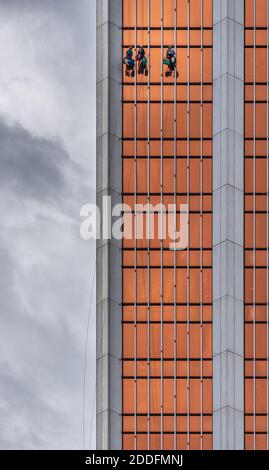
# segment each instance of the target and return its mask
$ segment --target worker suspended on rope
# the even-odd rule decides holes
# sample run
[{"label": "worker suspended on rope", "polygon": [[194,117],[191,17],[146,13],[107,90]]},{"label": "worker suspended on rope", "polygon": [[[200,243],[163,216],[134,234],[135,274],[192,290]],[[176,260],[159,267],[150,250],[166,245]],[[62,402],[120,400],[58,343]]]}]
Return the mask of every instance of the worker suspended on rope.
[{"label": "worker suspended on rope", "polygon": [[148,76],[148,69],[147,65],[148,63],[147,58],[145,54],[145,50],[144,49],[141,45],[138,51],[136,59],[138,62],[138,74],[142,74]]},{"label": "worker suspended on rope", "polygon": [[168,66],[168,70],[165,72],[165,76],[167,77],[171,77],[173,73],[175,74],[173,75],[178,77],[179,74],[176,70],[176,54],[174,49],[172,46],[168,46],[166,57],[163,62],[164,64]]},{"label": "worker suspended on rope", "polygon": [[144,46],[140,46],[138,50],[137,56],[137,60],[139,61],[143,59],[144,56],[145,58],[145,51],[143,47]]},{"label": "worker suspended on rope", "polygon": [[124,57],[123,62],[126,66],[126,70],[125,72],[126,76],[131,77],[129,76],[134,77],[135,73],[135,62],[133,58],[133,50],[131,46],[127,50],[125,58]]}]

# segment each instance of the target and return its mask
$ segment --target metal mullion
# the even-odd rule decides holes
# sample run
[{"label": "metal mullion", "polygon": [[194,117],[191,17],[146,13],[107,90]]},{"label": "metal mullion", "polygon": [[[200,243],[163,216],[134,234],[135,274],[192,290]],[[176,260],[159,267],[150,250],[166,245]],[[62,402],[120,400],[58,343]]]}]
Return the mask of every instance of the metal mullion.
[{"label": "metal mullion", "polygon": [[268,290],[269,276],[269,226],[268,222],[269,212],[269,183],[268,179],[269,163],[269,137],[268,133],[269,123],[269,104],[268,106],[269,98],[269,0],[267,0],[267,36],[266,59],[266,79],[267,83],[266,88],[266,130],[267,134],[266,145],[266,409],[267,413],[266,420],[266,445],[267,451],[269,448],[269,346],[268,342],[269,328],[269,294]]},{"label": "metal mullion", "polygon": [[201,54],[200,58],[201,62],[201,85],[200,108],[200,135],[201,139],[200,148],[201,155],[200,156],[200,360],[201,358],[200,367],[200,417],[201,445],[201,450],[203,450],[203,0],[201,0]]},{"label": "metal mullion", "polygon": [[[137,356],[137,290],[137,242],[136,244],[137,228],[136,224],[137,222],[136,206],[137,200],[137,134],[137,74],[135,70],[134,87],[134,449],[137,450]],[[137,0],[134,0],[134,26],[135,24],[134,32],[135,52],[137,47]]]},{"label": "metal mullion", "polygon": [[253,429],[254,451],[256,448],[256,193],[256,127],[256,0],[254,0],[254,85],[253,96],[254,100],[253,133],[253,164],[254,168],[253,173],[253,307],[254,311],[253,324],[253,388]]},{"label": "metal mullion", "polygon": [[[188,242],[187,253],[187,448],[190,449],[190,255],[189,244]],[[190,203],[190,0],[188,0],[188,39],[187,80],[187,194],[188,216],[188,225],[190,225],[189,207]]]},{"label": "metal mullion", "polygon": [[161,0],[161,107],[160,111],[161,127],[161,143],[160,141],[161,149],[161,163],[160,167],[161,203],[161,259],[161,277],[160,281],[161,295],[161,332],[160,336],[161,346],[161,390],[160,389],[161,404],[161,451],[163,448],[163,211],[162,207],[163,201],[163,62],[163,34],[164,30],[163,27],[164,5],[164,0]]},{"label": "metal mullion", "polygon": [[[147,316],[148,328],[147,332],[148,346],[148,361],[147,365],[148,371],[148,391],[147,389],[148,397],[148,412],[147,416],[148,422],[148,450],[150,450],[150,235],[150,210],[148,207],[148,307]],[[147,182],[148,190],[148,199],[147,203],[150,204],[150,61],[150,0],[148,0],[148,163],[148,184]]]},{"label": "metal mullion", "polygon": [[[177,131],[177,68],[174,78],[174,207],[175,211],[174,218],[174,450],[178,449],[177,448],[177,363],[176,359],[177,353],[177,309],[176,305],[177,295],[177,270],[176,268],[177,264],[176,237],[177,219],[177,199],[176,195],[177,191],[177,143],[176,139]],[[174,0],[174,39],[175,51],[177,44],[177,0]]]}]

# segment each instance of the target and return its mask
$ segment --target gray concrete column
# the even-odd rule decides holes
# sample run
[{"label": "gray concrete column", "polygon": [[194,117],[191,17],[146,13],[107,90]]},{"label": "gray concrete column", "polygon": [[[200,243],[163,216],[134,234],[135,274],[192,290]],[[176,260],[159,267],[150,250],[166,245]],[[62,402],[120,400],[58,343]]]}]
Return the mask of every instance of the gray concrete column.
[{"label": "gray concrete column", "polygon": [[[122,396],[121,365],[122,350],[121,319],[122,286],[121,277],[121,242],[112,239],[97,241],[97,358],[97,387],[96,391],[97,403],[97,450],[103,450],[122,449],[121,431]],[[103,196],[111,196],[113,205],[121,202],[122,181],[121,168],[121,117],[122,109],[121,100],[122,94],[121,90],[122,70],[121,62],[122,22],[122,0],[97,0],[97,202],[103,220]]]},{"label": "gray concrete column", "polygon": [[213,0],[213,13],[213,446],[215,450],[244,449],[244,247],[244,95],[244,0]]}]

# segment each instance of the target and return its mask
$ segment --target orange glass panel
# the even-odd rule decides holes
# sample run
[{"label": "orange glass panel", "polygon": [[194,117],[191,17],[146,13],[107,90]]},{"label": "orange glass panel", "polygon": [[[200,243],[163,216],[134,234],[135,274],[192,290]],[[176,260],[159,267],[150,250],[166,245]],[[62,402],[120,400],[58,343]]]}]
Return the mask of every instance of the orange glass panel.
[{"label": "orange glass panel", "polygon": [[266,437],[268,432],[266,415],[268,412],[266,395],[267,391],[267,359],[269,339],[267,335],[268,305],[267,265],[268,235],[267,231],[268,185],[267,161],[268,151],[267,147],[268,131],[268,107],[266,103],[268,90],[267,75],[268,66],[267,61],[267,14],[268,2],[264,0],[245,0],[245,46],[245,82],[257,82],[245,84],[245,210],[245,373],[245,448],[249,450],[267,450],[267,441]]},{"label": "orange glass panel", "polygon": [[[170,250],[170,240],[167,236],[162,243],[158,237],[158,214],[154,214],[154,239],[147,241],[145,230],[141,230],[141,239],[124,239],[122,255],[123,269],[122,317],[123,353],[123,449],[174,449],[174,432],[176,432],[176,447],[182,449],[212,449],[212,101],[212,0],[177,0],[174,14],[175,0],[163,1],[163,31],[161,32],[161,0],[137,0],[136,16],[134,0],[123,0],[123,55],[129,45],[144,44],[151,76],[123,77],[123,140],[122,144],[123,164],[123,201],[134,211],[134,204],[176,204],[179,211],[180,205],[190,203],[189,250],[175,253]],[[168,44],[174,44],[174,25],[178,28],[176,34],[179,76],[175,87],[173,78],[166,77],[162,62]],[[140,219],[145,229],[146,215],[142,214]],[[209,28],[203,30],[203,45],[200,27]],[[150,18],[150,30],[148,35],[148,14]],[[177,213],[177,227],[181,218]],[[191,54],[188,60],[188,45]],[[201,79],[207,84],[200,85]]]},{"label": "orange glass panel", "polygon": [[[265,0],[255,0],[255,4],[253,0],[245,0],[245,26],[248,27],[253,27],[254,23],[254,12],[255,11],[256,21],[256,26],[259,27],[266,27],[267,7],[267,1]],[[256,6],[255,10],[254,10],[254,5],[257,5]]]}]

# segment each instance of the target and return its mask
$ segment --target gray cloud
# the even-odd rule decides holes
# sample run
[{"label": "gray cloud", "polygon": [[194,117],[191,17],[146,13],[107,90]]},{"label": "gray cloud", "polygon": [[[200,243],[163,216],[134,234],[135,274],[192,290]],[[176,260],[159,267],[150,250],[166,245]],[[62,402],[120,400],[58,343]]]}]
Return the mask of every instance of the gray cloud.
[{"label": "gray cloud", "polygon": [[63,171],[65,166],[71,163],[69,156],[58,143],[32,136],[29,132],[18,125],[9,125],[0,118],[0,137],[1,147],[0,170],[0,180],[1,186],[11,191],[15,191],[24,197],[31,197],[43,200],[62,195],[67,189],[68,185]]},{"label": "gray cloud", "polygon": [[[82,447],[82,395],[84,350],[91,282],[93,275],[95,246],[81,241],[79,233],[79,211],[82,204],[94,200],[95,186],[95,101],[94,82],[95,26],[95,14],[92,0],[45,0],[0,0],[0,42],[6,46],[0,49],[0,214],[0,256],[1,264],[0,287],[0,449],[77,449]],[[88,354],[86,417],[86,442],[90,441],[90,420],[95,384],[95,325],[93,311]]]}]

